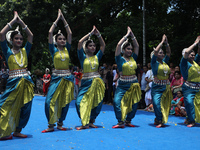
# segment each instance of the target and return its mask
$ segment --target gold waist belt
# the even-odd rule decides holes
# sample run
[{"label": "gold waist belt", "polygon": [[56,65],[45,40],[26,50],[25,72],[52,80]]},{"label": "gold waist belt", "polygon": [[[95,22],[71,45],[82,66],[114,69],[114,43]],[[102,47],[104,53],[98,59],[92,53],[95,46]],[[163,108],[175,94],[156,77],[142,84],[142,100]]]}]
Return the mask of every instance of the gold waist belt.
[{"label": "gold waist belt", "polygon": [[133,82],[137,80],[137,76],[136,75],[126,76],[122,76],[124,75],[120,76],[119,80],[123,82]]},{"label": "gold waist belt", "polygon": [[28,71],[25,69],[16,69],[18,70],[13,70],[9,71],[9,79],[12,78],[18,77],[27,76],[29,75]]},{"label": "gold waist belt", "polygon": [[66,76],[70,76],[71,74],[70,70],[59,70],[55,69],[52,71],[52,75],[55,76],[62,76],[60,77]]},{"label": "gold waist belt", "polygon": [[195,89],[200,89],[200,83],[197,83],[185,81],[185,85],[190,88]]},{"label": "gold waist belt", "polygon": [[159,80],[154,78],[153,83],[154,83],[158,85],[166,85],[170,84],[170,82],[167,78],[167,80]]},{"label": "gold waist belt", "polygon": [[87,73],[84,73],[82,78],[83,80],[95,78],[100,77],[100,74],[97,72],[91,72]]}]

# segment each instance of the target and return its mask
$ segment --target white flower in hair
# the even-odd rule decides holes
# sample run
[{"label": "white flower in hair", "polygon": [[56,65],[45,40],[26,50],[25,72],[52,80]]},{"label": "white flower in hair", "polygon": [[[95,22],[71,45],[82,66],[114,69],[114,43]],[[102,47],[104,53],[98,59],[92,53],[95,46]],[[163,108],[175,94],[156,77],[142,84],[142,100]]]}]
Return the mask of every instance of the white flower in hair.
[{"label": "white flower in hair", "polygon": [[88,41],[92,41],[92,42],[94,41],[89,37],[88,39],[83,42],[83,49],[86,54],[87,48],[86,49],[86,44]]},{"label": "white flower in hair", "polygon": [[128,43],[128,39],[124,41],[121,46],[121,53],[123,53],[123,49],[124,45]]},{"label": "white flower in hair", "polygon": [[151,52],[150,57],[152,60],[152,56],[153,58],[155,48],[153,46],[153,51]]},{"label": "white flower in hair", "polygon": [[59,30],[58,33],[53,36],[53,44],[56,45],[57,45],[56,39],[56,35],[59,34],[63,35],[61,32],[61,30]]},{"label": "white flower in hair", "polygon": [[184,48],[182,51],[182,56],[184,56],[185,52],[187,49],[188,48]]},{"label": "white flower in hair", "polygon": [[15,30],[11,30],[6,33],[6,40],[12,45],[11,35],[13,33],[11,32],[18,31],[18,34],[21,34],[19,30],[19,26],[17,26]]}]

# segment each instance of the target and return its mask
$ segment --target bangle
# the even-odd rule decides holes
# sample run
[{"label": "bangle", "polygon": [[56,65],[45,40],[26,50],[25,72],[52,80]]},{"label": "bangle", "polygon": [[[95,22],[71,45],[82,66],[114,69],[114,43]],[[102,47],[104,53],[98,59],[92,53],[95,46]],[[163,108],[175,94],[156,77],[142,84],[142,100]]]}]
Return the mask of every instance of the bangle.
[{"label": "bangle", "polygon": [[21,29],[26,30],[27,29],[27,25],[26,24],[24,28]]},{"label": "bangle", "polygon": [[65,28],[69,26],[67,23],[65,26]]},{"label": "bangle", "polygon": [[7,23],[7,24],[11,30],[12,27],[10,23]]},{"label": "bangle", "polygon": [[127,40],[127,37],[126,36],[122,37],[126,40]]},{"label": "bangle", "polygon": [[55,26],[56,28],[57,26],[57,25],[54,21],[53,23]]},{"label": "bangle", "polygon": [[89,34],[90,38],[92,35],[92,33],[90,31]]},{"label": "bangle", "polygon": [[97,35],[98,38],[102,37],[101,36],[101,34]]},{"label": "bangle", "polygon": [[134,40],[136,39],[136,38],[135,36],[130,39]]}]

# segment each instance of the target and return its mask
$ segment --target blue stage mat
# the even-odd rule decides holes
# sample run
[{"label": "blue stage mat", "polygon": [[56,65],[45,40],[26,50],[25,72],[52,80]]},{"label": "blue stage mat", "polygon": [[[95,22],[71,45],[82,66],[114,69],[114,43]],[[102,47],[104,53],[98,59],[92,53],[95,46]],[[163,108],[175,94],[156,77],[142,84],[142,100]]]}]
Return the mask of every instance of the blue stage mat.
[{"label": "blue stage mat", "polygon": [[165,150],[200,150],[200,127],[199,123],[196,127],[190,128],[186,127],[183,123],[185,118],[181,117],[169,116],[168,122],[164,128],[157,128],[153,125],[155,116],[153,112],[147,112],[140,110],[138,110],[136,115],[132,122],[136,127],[135,128],[127,127],[123,129],[112,129],[112,126],[117,123],[114,112],[113,106],[107,105],[103,105],[102,110],[95,123],[100,128],[94,129],[90,129],[78,131],[74,128],[77,126],[81,126],[81,122],[77,114],[74,99],[71,103],[65,122],[64,120],[64,126],[70,129],[66,131],[58,131],[56,128],[54,132],[48,133],[41,133],[41,131],[47,128],[47,120],[45,115],[44,108],[45,97],[39,96],[35,96],[33,100],[32,110],[30,119],[26,127],[22,131],[22,133],[27,134],[28,138],[24,139],[13,137],[13,139],[5,141],[0,141],[0,150],[11,150],[15,149],[26,150],[53,150],[51,149],[60,150],[64,149],[71,150],[71,149],[78,150],[156,150],[160,149]]}]

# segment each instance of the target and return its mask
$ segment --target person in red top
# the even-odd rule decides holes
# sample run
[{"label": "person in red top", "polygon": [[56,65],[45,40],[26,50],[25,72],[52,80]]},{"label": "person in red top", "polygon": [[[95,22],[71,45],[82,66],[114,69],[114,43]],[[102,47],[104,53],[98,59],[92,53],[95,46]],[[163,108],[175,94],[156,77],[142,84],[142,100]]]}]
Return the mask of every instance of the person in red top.
[{"label": "person in red top", "polygon": [[184,117],[187,115],[185,108],[184,102],[184,98],[181,98],[177,105],[177,107],[175,109],[175,116],[179,116]]},{"label": "person in red top", "polygon": [[82,77],[82,73],[80,71],[79,67],[77,67],[76,71],[73,72],[75,77],[75,84],[74,91],[75,89],[74,93],[74,97],[76,100],[77,95],[78,97],[79,85],[80,81]]},{"label": "person in red top", "polygon": [[49,84],[50,86],[51,75],[49,73],[50,71],[47,67],[45,70],[45,74],[43,76],[43,80],[42,78],[43,82],[43,91],[45,97],[47,95]]},{"label": "person in red top", "polygon": [[181,72],[179,71],[175,71],[175,77],[171,82],[170,87],[171,85],[171,90],[173,93],[173,97],[176,97],[177,94],[175,94],[179,91],[182,91],[182,87],[183,81],[184,81],[182,75],[181,77]]}]

